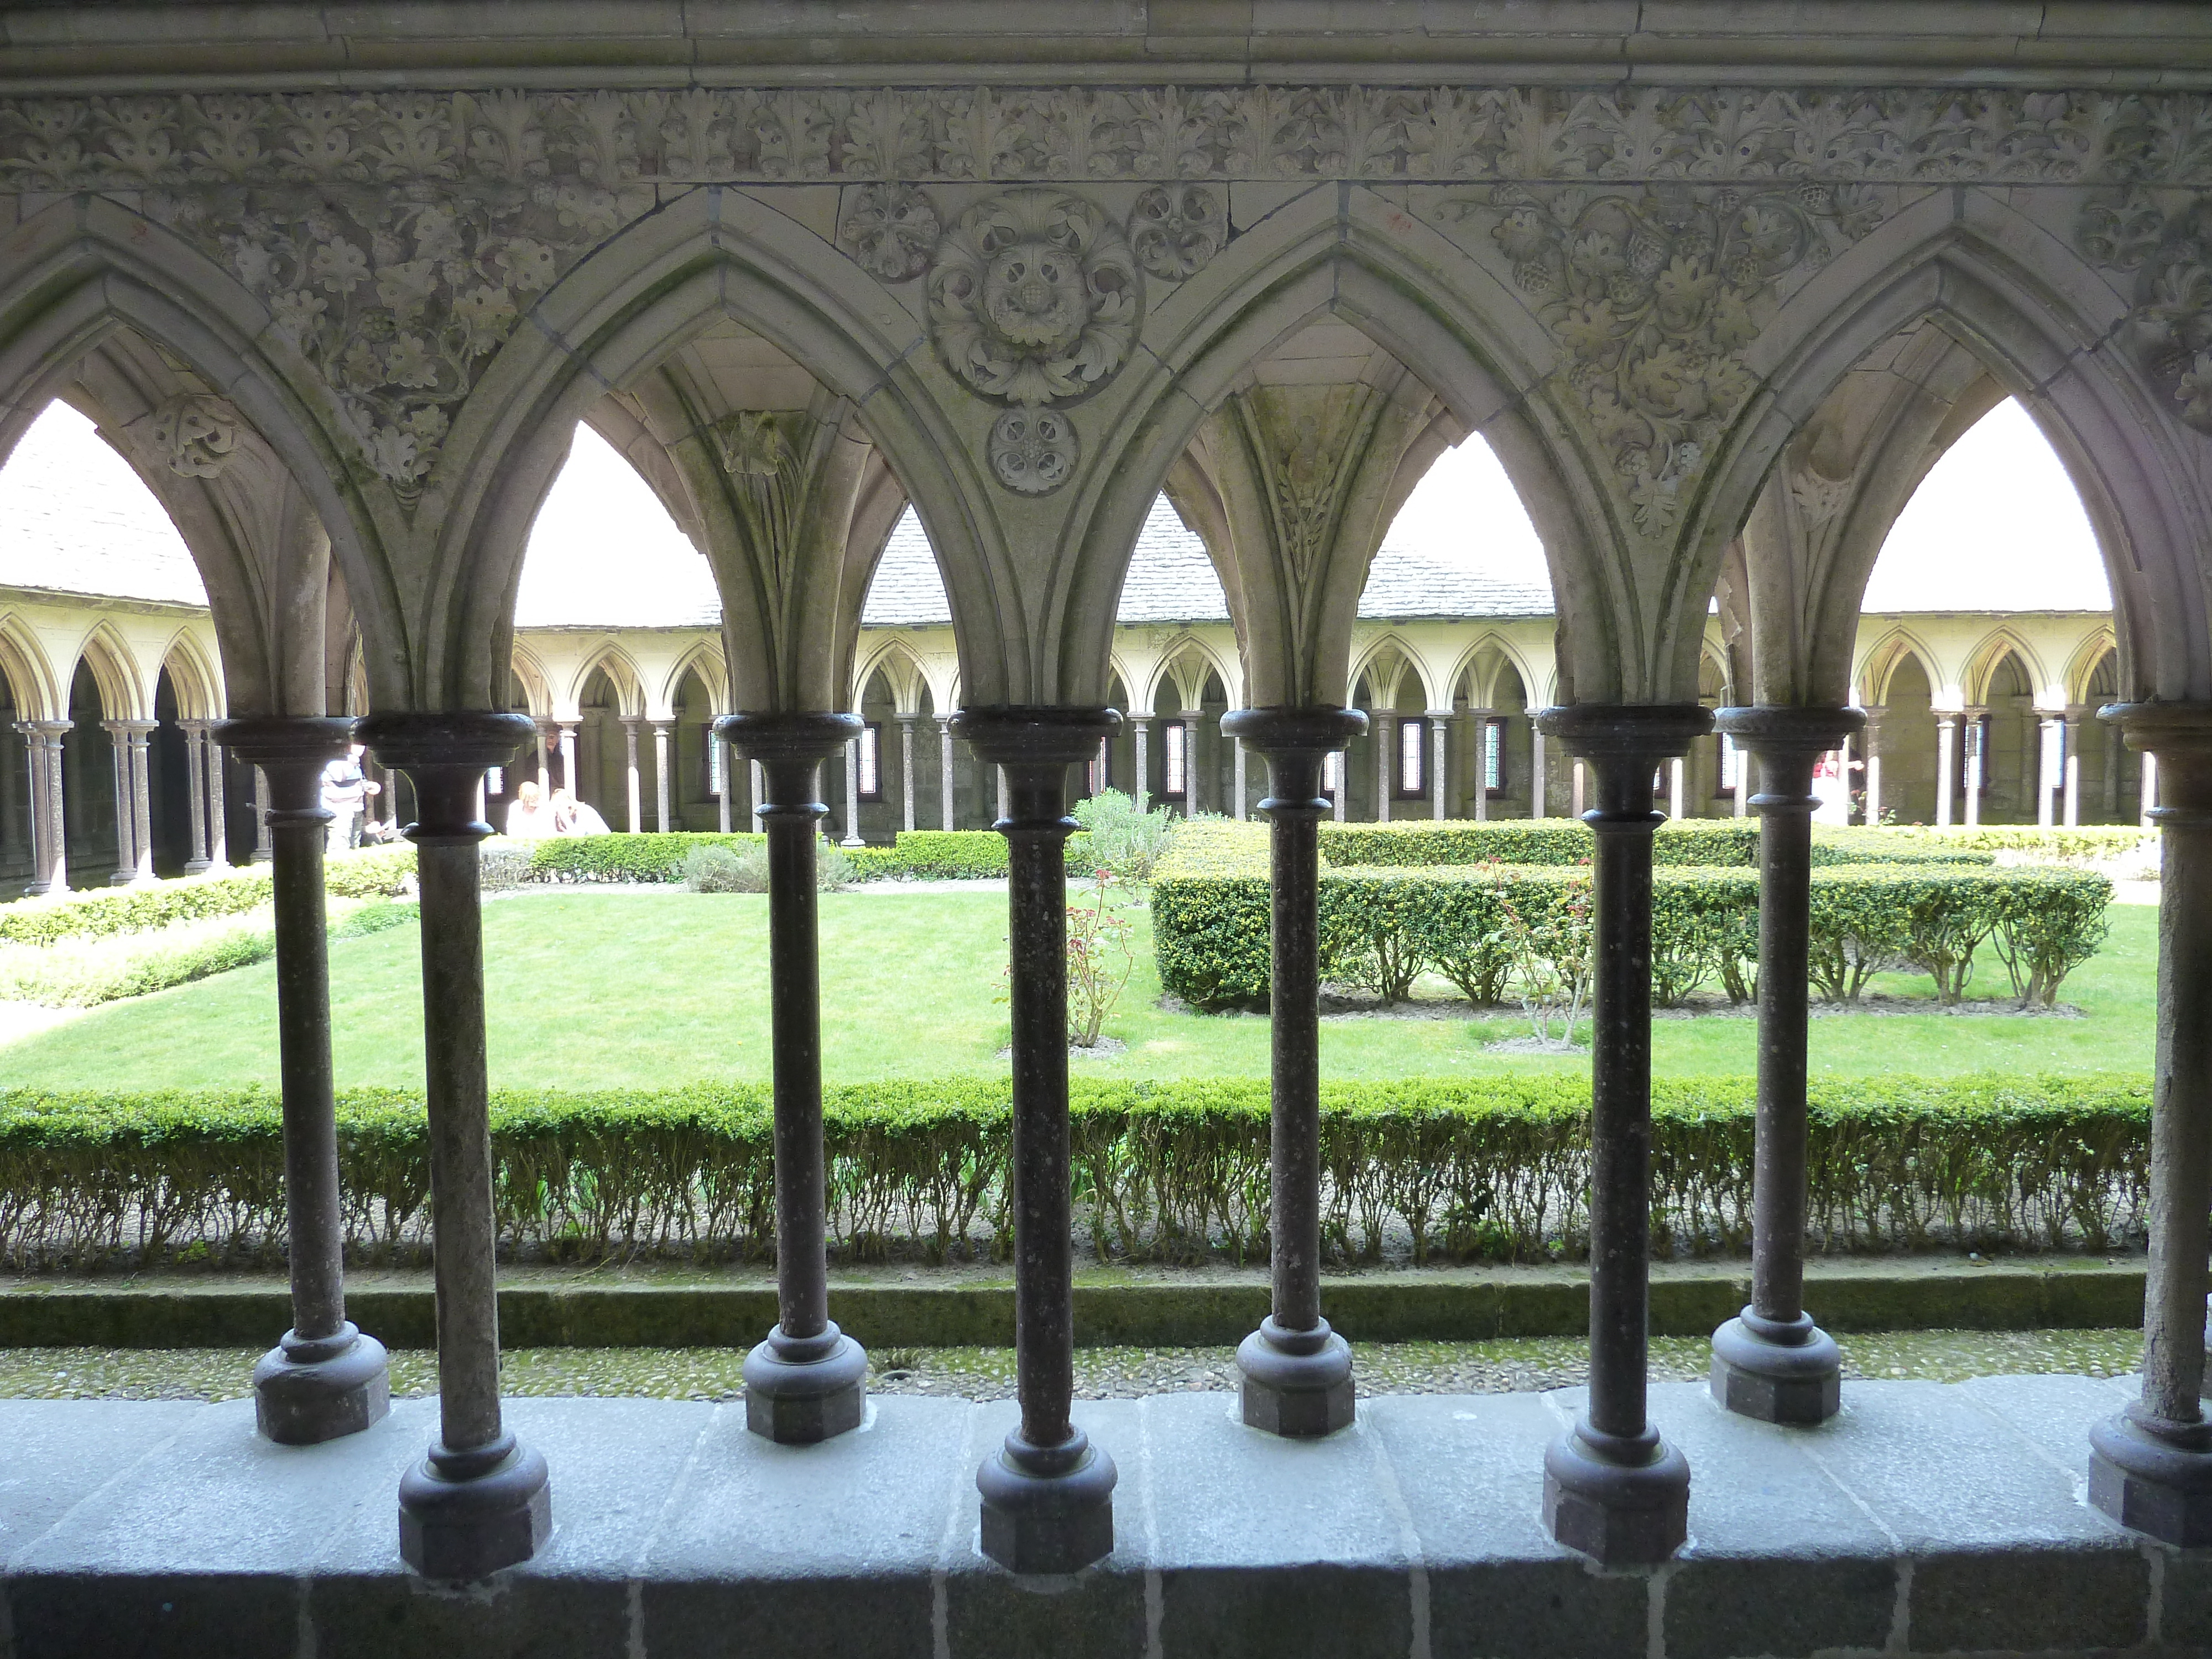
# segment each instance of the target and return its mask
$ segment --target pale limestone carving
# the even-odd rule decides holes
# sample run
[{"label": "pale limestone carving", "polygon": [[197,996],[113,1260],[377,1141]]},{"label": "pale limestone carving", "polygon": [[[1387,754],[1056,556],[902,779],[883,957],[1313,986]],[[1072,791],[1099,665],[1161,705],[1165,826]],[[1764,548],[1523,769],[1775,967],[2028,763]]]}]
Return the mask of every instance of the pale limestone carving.
[{"label": "pale limestone carving", "polygon": [[1080,453],[1076,428],[1066,412],[1045,407],[1018,406],[1004,411],[994,423],[986,450],[994,475],[1003,486],[1020,495],[1042,495],[1055,490],[1073,475]]},{"label": "pale limestone carving", "polygon": [[1085,396],[1106,382],[1125,361],[1141,313],[1141,280],[1122,234],[1094,204],[1063,191],[1041,189],[1012,191],[976,204],[943,239],[927,283],[933,339],[946,367],[973,390],[992,398],[1032,407]]},{"label": "pale limestone carving", "polygon": [[1156,185],[1139,196],[1129,219],[1128,240],[1138,263],[1152,276],[1170,281],[1184,281],[1206,267],[1228,240],[1227,216],[1218,194],[1205,185]]},{"label": "pale limestone carving", "polygon": [[215,477],[227,471],[235,456],[239,429],[237,414],[225,400],[207,393],[182,392],[167,400],[144,419],[145,438],[163,465],[181,477]]},{"label": "pale limestone carving", "polygon": [[713,428],[718,454],[731,481],[729,497],[756,560],[780,592],[787,587],[799,556],[801,524],[814,480],[821,467],[825,435],[823,422],[797,410],[739,410],[725,417]]},{"label": "pale limestone carving", "polygon": [[2124,337],[2147,376],[2174,401],[2179,418],[2199,431],[2212,433],[2212,199],[2191,194],[2162,205],[2150,192],[2135,189],[2114,201],[2086,204],[2076,234],[2090,256],[2136,276]]},{"label": "pale limestone carving", "polygon": [[840,240],[861,266],[881,281],[896,284],[918,277],[927,269],[942,233],[939,217],[927,194],[915,185],[896,183],[863,185],[856,191],[840,226]]},{"label": "pale limestone carving", "polygon": [[1382,396],[1364,383],[1322,386],[1255,386],[1238,398],[1244,430],[1267,489],[1276,545],[1296,591],[1305,591],[1334,544],[1345,486],[1364,457]]}]

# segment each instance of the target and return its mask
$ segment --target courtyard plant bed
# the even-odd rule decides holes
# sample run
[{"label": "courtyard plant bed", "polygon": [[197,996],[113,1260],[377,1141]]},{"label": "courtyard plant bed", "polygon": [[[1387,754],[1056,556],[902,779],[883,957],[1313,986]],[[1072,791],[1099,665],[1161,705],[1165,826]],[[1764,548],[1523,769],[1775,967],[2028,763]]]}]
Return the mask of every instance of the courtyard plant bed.
[{"label": "courtyard plant bed", "polygon": [[[0,942],[38,946],[60,940],[156,931],[179,924],[243,914],[270,904],[273,873],[266,864],[239,870],[0,903]],[[416,856],[412,846],[364,848],[325,859],[325,889],[331,897],[362,899],[397,896],[412,888]]]},{"label": "courtyard plant bed", "polygon": [[[1812,1088],[1809,1224],[1815,1243],[1832,1250],[2111,1248],[2140,1235],[2148,1192],[2148,1081],[2119,1078],[1818,1079]],[[282,1124],[276,1097],[262,1091],[118,1094],[0,1092],[0,1259],[17,1267],[265,1258],[282,1237]],[[1584,1250],[1589,1144],[1588,1082],[1558,1076],[1323,1086],[1324,1246],[1337,1261],[1553,1260]],[[762,1255],[773,1235],[773,1162],[768,1089],[730,1085],[656,1092],[495,1091],[491,1120],[498,1231],[504,1249],[590,1260],[639,1253],[706,1259]],[[1262,1079],[1139,1085],[1079,1078],[1071,1085],[1078,1226],[1103,1259],[1165,1261],[1264,1258],[1267,1200],[1267,1086]],[[829,1089],[824,1109],[832,1237],[854,1258],[995,1256],[1006,1248],[1009,1108],[1003,1082],[954,1079]],[[1664,1253],[1741,1250],[1749,1240],[1753,1088],[1747,1078],[1664,1080],[1653,1088],[1652,1224],[1655,1245]],[[394,1091],[348,1091],[339,1101],[342,1199],[349,1249],[368,1259],[417,1250],[427,1223],[428,1151],[420,1097]]]},{"label": "courtyard plant bed", "polygon": [[[1591,948],[1589,870],[1565,859],[1573,845],[1542,824],[1514,850],[1544,862],[1466,861],[1495,842],[1471,834],[1493,826],[1437,826],[1428,833],[1362,830],[1346,851],[1356,858],[1415,848],[1431,856],[1407,866],[1339,865],[1326,837],[1319,899],[1322,974],[1397,1000],[1429,969],[1449,979],[1473,1004],[1577,1002]],[[2065,977],[2103,942],[2112,887],[2106,877],[2084,870],[1962,863],[1853,862],[1816,866],[1812,879],[1811,980],[1819,994],[1833,1002],[1855,1000],[1875,975],[1905,967],[1929,975],[1941,1003],[1961,1000],[1984,946],[2003,964],[2019,1003],[2051,1007]],[[1152,900],[1162,986],[1200,1010],[1262,1005],[1268,993],[1270,901],[1266,830],[1256,825],[1188,824],[1157,873]],[[1654,875],[1652,961],[1654,1000],[1672,1006],[1709,983],[1739,1002],[1755,994],[1758,941],[1758,876],[1753,868],[1662,862]],[[1672,838],[1702,853],[1728,853],[1743,842],[1692,822]]]},{"label": "courtyard plant bed", "polygon": [[[740,853],[764,845],[765,836],[756,833],[683,832],[615,834],[552,837],[513,845],[519,860],[516,878],[523,882],[554,884],[682,884],[688,858],[696,847],[721,847]],[[911,830],[899,832],[892,845],[846,848],[855,880],[944,880],[1006,878],[1008,869],[1006,838],[993,830]],[[1088,854],[1087,837],[1079,833],[1066,843],[1069,868],[1084,869]],[[498,857],[502,844],[495,841],[487,848]]]}]

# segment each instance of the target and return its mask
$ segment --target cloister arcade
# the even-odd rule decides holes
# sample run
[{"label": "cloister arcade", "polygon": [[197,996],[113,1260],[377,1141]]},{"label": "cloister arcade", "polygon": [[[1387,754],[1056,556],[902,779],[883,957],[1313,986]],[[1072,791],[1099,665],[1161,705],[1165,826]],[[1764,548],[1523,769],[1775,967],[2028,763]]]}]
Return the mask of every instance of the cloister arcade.
[{"label": "cloister arcade", "polygon": [[[1503,728],[1502,762],[1596,832],[1590,1389],[1544,1456],[1552,1537],[1607,1565],[1650,1565],[1682,1544],[1692,1471],[1646,1406],[1650,829],[1665,811],[1713,810],[1724,773],[1717,727],[1757,767],[1762,820],[1762,1054],[1753,1304],[1717,1335],[1716,1394],[1738,1413],[1802,1424],[1833,1413],[1835,1348],[1802,1304],[1807,828],[1819,761],[1874,734],[1875,815],[2132,817],[2149,795],[2165,837],[2156,1218],[2141,1402],[2083,1447],[2092,1501],[2167,1545],[2212,1540],[2212,1454],[2200,1405],[2212,1165],[2212,185],[2204,95],[2154,84],[2123,22],[2081,24],[2063,58],[1984,58],[1940,70],[1852,33],[1847,69],[1793,79],[1760,53],[1709,40],[1696,84],[1602,74],[1516,83],[1466,56],[1417,75],[1301,35],[1304,71],[1123,85],[1133,60],[1026,82],[892,61],[846,86],[725,61],[715,83],[400,70],[380,88],[233,64],[184,92],[124,59],[0,100],[0,449],[60,397],[88,413],[161,495],[207,589],[216,648],[56,646],[36,667],[0,635],[21,726],[70,721],[64,787],[98,798],[90,741],[76,711],[137,728],[156,718],[148,665],[191,660],[168,695],[266,778],[281,930],[296,959],[320,951],[318,769],[351,731],[410,782],[419,860],[441,1375],[441,1437],[400,1490],[407,1560],[431,1577],[477,1577],[544,1544],[561,1474],[502,1418],[487,1182],[477,791],[492,768],[552,764],[659,824],[717,823],[750,809],[769,831],[775,919],[780,1322],[748,1364],[748,1425],[787,1443],[835,1439],[863,1421],[865,1356],[827,1316],[811,846],[818,777],[888,713],[903,764],[958,745],[1008,842],[1019,1422],[982,1457],[980,1547],[1017,1574],[1070,1574],[1113,1547],[1117,1461],[1073,1417],[1063,881],[1070,784],[1154,773],[1152,746],[1273,826],[1273,1314],[1245,1344],[1249,1426],[1293,1437],[1331,1434],[1353,1419],[1353,1354],[1322,1316],[1319,1274],[1315,822],[1362,792],[1370,811],[1489,811],[1469,732]],[[1860,615],[1869,570],[1914,487],[1996,403],[2016,398],[2064,463],[2100,542],[2111,590],[2110,635],[2063,621],[1923,630]],[[631,631],[517,634],[516,589],[528,536],[580,422],[635,466],[707,560],[720,624],[662,647]],[[279,1438],[319,1439],[363,1426],[383,1398],[380,1351],[346,1320],[330,1229],[328,1008],[287,1005],[295,1330],[264,1366],[262,1419]],[[1360,621],[1378,545],[1425,471],[1479,434],[1510,477],[1541,538],[1549,613],[1455,625],[1422,617]],[[1227,619],[1123,620],[1131,553],[1164,495],[1204,548]],[[942,579],[945,622],[863,625],[872,579],[909,506]],[[127,744],[142,867],[173,820],[167,759]],[[706,786],[724,775],[710,729],[750,762],[748,800]],[[2212,69],[2212,35],[2182,9],[2175,54]]]}]

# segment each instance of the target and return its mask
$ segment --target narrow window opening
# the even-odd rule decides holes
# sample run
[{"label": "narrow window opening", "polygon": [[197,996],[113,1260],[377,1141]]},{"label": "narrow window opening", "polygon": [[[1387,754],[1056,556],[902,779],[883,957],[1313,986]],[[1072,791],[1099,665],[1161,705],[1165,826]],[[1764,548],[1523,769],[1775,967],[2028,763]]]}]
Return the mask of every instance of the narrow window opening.
[{"label": "narrow window opening", "polygon": [[1425,793],[1426,721],[1418,718],[1408,717],[1401,720],[1399,729],[1399,755],[1397,793],[1402,797],[1418,797]]},{"label": "narrow window opening", "polygon": [[1170,720],[1164,726],[1163,763],[1163,796],[1180,800],[1187,796],[1187,760],[1186,750],[1187,728],[1181,720]]},{"label": "narrow window opening", "polygon": [[857,741],[858,766],[857,793],[860,799],[871,802],[880,801],[882,798],[880,768],[881,726],[879,722],[869,722],[864,726]]}]

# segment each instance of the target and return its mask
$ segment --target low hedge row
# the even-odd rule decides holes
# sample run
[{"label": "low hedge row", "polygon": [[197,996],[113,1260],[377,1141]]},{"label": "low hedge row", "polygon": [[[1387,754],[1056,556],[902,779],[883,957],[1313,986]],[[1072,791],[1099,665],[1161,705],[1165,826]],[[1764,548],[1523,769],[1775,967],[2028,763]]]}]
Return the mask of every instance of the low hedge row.
[{"label": "low hedge row", "polygon": [[[531,842],[527,881],[558,883],[682,883],[689,849],[698,845],[720,845],[740,850],[763,842],[761,834],[673,832],[556,837]],[[996,830],[917,830],[899,832],[892,846],[845,848],[857,879],[945,879],[1004,878],[1008,871],[1006,842]],[[1067,843],[1069,868],[1082,869],[1088,837],[1079,831]]]},{"label": "low hedge row", "polygon": [[[2021,1000],[2050,1006],[2064,976],[2102,942],[2112,883],[2092,872],[2034,866],[2008,869],[1965,866],[1846,865],[1816,869],[1812,885],[1812,983],[1830,1000],[1855,1000],[1873,973],[1905,967],[1931,974],[1942,1003],[1961,1000],[1980,948],[1993,945]],[[1443,974],[1478,1005],[1504,1001],[1523,965],[1514,918],[1542,933],[1588,884],[1588,872],[1563,866],[1496,866],[1329,869],[1319,882],[1320,938],[1324,975],[1367,978],[1366,967],[1380,961],[1382,994],[1399,994],[1424,968]],[[1200,1009],[1264,1006],[1270,986],[1270,896],[1265,830],[1233,825],[1186,825],[1155,878],[1151,901],[1155,947],[1163,988]],[[1717,983],[1735,1001],[1756,994],[1758,877],[1751,869],[1668,867],[1654,877],[1652,963],[1655,998],[1674,1005],[1702,986]]]},{"label": "low hedge row", "polygon": [[[1535,820],[1468,821],[1416,820],[1383,824],[1322,824],[1318,839],[1324,864],[1339,868],[1369,866],[1407,867],[1497,863],[1534,866],[1584,864],[1593,857],[1593,831],[1576,818]],[[1875,828],[1816,825],[1812,860],[1815,865],[1901,862],[1991,865],[1995,848],[1922,839],[1905,840],[1906,832]],[[1656,827],[1653,847],[1654,864],[1660,866],[1755,867],[1759,860],[1759,819],[1671,819]]]},{"label": "low hedge row", "polygon": [[[29,898],[0,905],[0,941],[42,945],[59,939],[153,931],[175,924],[244,913],[271,902],[272,876],[266,864],[219,875],[205,875],[75,894],[60,899]],[[350,898],[390,896],[399,893],[416,869],[412,846],[363,848],[331,856],[325,860],[325,888],[331,896]]]},{"label": "low hedge row", "polygon": [[1893,826],[1875,831],[1924,849],[1946,848],[1990,854],[2007,853],[2081,860],[2115,857],[2132,853],[2155,835],[2135,824],[2045,828],[2033,825]]},{"label": "low hedge row", "polygon": [[[2142,1078],[1816,1079],[1812,1087],[1809,1218],[1816,1246],[1844,1250],[1960,1245],[2099,1249],[2141,1237],[2148,1199],[2149,1085]],[[226,1259],[274,1253],[283,1235],[281,1111],[267,1092],[67,1095],[0,1091],[0,1258],[18,1267],[161,1257],[195,1247]],[[1391,1237],[1409,1238],[1414,1259],[1536,1260],[1586,1253],[1589,1130],[1586,1079],[1520,1077],[1325,1086],[1322,1121],[1326,1244],[1339,1260],[1377,1259]],[[498,1091],[491,1105],[498,1232],[501,1245],[587,1257],[628,1251],[708,1256],[773,1251],[773,1154],[768,1088],[735,1085],[636,1095]],[[1263,1079],[1125,1085],[1078,1079],[1072,1085],[1077,1224],[1107,1256],[1165,1261],[1264,1252],[1267,1213],[1267,1086]],[[858,1256],[1006,1251],[1010,1109],[1003,1080],[960,1079],[829,1089],[825,1100],[830,1213],[839,1249]],[[1661,1250],[1741,1249],[1749,1238],[1754,1089],[1749,1079],[1662,1080],[1653,1086],[1652,1230]],[[398,1093],[351,1091],[340,1100],[341,1182],[348,1245],[368,1257],[420,1244],[427,1213],[428,1154],[420,1101]]]}]

